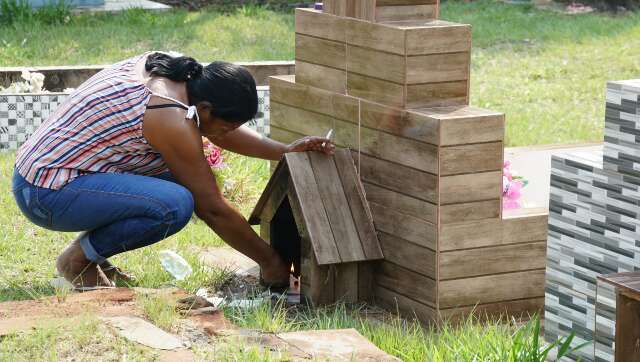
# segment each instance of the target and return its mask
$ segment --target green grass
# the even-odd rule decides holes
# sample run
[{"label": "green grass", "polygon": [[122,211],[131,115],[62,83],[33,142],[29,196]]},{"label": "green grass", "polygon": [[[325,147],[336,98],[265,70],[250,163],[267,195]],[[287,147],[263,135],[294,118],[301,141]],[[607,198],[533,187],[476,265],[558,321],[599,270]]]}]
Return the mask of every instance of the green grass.
[{"label": "green grass", "polygon": [[29,333],[14,333],[3,337],[0,346],[0,361],[22,362],[71,360],[76,361],[93,361],[97,355],[100,361],[120,361],[124,360],[141,361],[148,361],[154,356],[153,352],[144,349],[122,338],[113,336],[99,320],[91,316],[80,316],[64,327],[56,326],[39,328]]},{"label": "green grass", "polygon": [[466,3],[449,2],[442,5],[442,19],[473,24],[472,78],[471,83],[471,104],[504,112],[507,120],[506,143],[510,146],[518,146],[554,143],[601,142],[603,138],[605,81],[637,78],[640,65],[640,13],[617,16],[602,14],[589,14],[577,16],[564,15],[549,11],[538,10],[529,5],[508,5],[487,0]]},{"label": "green grass", "polygon": [[0,25],[0,66],[107,64],[150,50],[173,50],[182,52],[204,62],[215,60],[240,61],[293,59],[293,16],[289,13],[283,13],[257,8],[252,11],[237,11],[231,14],[224,14],[213,11],[190,12],[179,10],[157,13],[134,9],[119,14],[83,15],[70,17],[67,23],[60,25],[31,21],[18,22],[11,25]]},{"label": "green grass", "polygon": [[180,319],[180,315],[175,307],[174,301],[165,295],[152,293],[140,293],[136,295],[136,303],[143,312],[147,319],[157,326],[168,331],[172,331],[176,326],[177,321]]},{"label": "green grass", "polygon": [[271,350],[239,341],[227,341],[224,343],[220,343],[213,348],[210,346],[194,346],[193,350],[198,360],[205,361],[234,362],[242,361],[263,362],[274,362],[291,361],[288,351],[271,351]]},{"label": "green grass", "polygon": [[[506,145],[513,146],[555,143],[598,142],[602,140],[604,113],[604,90],[606,81],[638,77],[640,64],[640,12],[618,16],[603,14],[565,15],[524,5],[510,5],[492,0],[480,0],[471,2],[447,1],[441,7],[442,19],[473,24],[471,104],[506,113],[507,118]],[[291,60],[294,55],[294,18],[291,12],[279,12],[258,8],[245,8],[226,15],[210,10],[195,12],[176,10],[163,13],[152,13],[134,9],[120,14],[71,17],[66,24],[56,25],[33,20],[0,26],[0,66],[99,64],[109,63],[151,49],[177,50],[205,61],[220,59],[231,61],[252,60]]]}]

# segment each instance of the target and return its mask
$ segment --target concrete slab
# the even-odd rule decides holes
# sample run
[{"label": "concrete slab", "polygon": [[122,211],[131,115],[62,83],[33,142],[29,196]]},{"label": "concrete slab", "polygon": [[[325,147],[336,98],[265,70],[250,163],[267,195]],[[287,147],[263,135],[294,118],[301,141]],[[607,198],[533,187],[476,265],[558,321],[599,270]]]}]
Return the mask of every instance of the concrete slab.
[{"label": "concrete slab", "polygon": [[365,338],[354,329],[343,329],[341,330],[327,330],[294,332],[277,334],[277,337],[283,340],[290,346],[302,351],[310,356],[314,360],[347,361],[378,361],[376,362],[391,361],[395,362],[401,360],[386,353],[378,348],[372,343]]},{"label": "concrete slab", "polygon": [[146,346],[151,348],[163,350],[175,350],[184,347],[183,343],[178,337],[166,332],[154,325],[141,318],[135,317],[119,317],[112,317],[100,318],[105,322],[116,329],[117,333],[129,340]]},{"label": "concrete slab", "polygon": [[165,11],[171,9],[171,6],[147,0],[105,0],[104,5],[92,6],[81,6],[77,7],[72,10],[74,13],[99,12],[108,12],[113,13],[122,11],[133,8],[139,8],[152,11]]}]

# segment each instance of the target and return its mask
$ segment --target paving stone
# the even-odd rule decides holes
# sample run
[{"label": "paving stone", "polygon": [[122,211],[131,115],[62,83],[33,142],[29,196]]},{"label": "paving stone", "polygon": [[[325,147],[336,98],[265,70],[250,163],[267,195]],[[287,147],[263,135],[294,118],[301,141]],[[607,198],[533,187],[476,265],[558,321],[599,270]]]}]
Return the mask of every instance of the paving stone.
[{"label": "paving stone", "polygon": [[378,348],[372,343],[365,338],[354,329],[303,331],[277,334],[277,336],[291,346],[304,352],[316,360],[345,361],[401,361],[397,358],[389,355]]},{"label": "paving stone", "polygon": [[118,333],[123,337],[129,340],[155,349],[166,350],[172,350],[184,347],[183,343],[178,337],[166,332],[154,325],[141,318],[135,317],[109,317],[107,318],[100,318],[108,324],[115,328]]}]

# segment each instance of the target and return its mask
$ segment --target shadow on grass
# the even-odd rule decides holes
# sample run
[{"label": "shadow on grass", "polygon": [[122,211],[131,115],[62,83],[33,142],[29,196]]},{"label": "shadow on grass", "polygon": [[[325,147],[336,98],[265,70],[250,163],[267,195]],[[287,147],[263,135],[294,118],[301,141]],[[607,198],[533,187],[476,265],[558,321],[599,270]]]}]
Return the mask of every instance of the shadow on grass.
[{"label": "shadow on grass", "polygon": [[4,280],[0,280],[3,284],[0,288],[0,302],[27,300],[31,300],[56,295],[56,289],[50,285],[48,280],[40,280],[32,282],[27,285],[21,283]]}]

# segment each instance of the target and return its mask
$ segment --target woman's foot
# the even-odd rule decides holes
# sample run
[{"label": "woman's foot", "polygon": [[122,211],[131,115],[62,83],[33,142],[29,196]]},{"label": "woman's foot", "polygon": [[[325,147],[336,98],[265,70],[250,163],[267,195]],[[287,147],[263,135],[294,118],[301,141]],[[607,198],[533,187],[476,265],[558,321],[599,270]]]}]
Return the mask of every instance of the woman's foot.
[{"label": "woman's foot", "polygon": [[111,264],[109,260],[105,260],[103,263],[99,264],[100,269],[103,271],[107,278],[115,283],[119,281],[122,281],[128,284],[132,284],[136,281],[136,277],[133,274],[126,272],[112,264]]},{"label": "woman's foot", "polygon": [[97,264],[92,262],[86,258],[77,238],[58,256],[56,266],[59,273],[76,288],[81,289],[88,289],[98,287],[110,287],[114,285],[105,275]]}]

